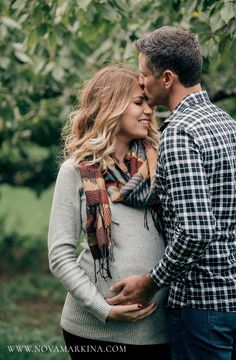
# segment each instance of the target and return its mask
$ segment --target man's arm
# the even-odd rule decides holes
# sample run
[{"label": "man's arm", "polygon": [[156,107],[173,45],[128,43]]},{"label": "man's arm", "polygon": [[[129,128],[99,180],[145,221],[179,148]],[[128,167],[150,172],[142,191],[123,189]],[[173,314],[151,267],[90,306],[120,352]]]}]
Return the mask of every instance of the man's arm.
[{"label": "man's arm", "polygon": [[[174,280],[186,275],[212,241],[216,226],[216,221],[212,211],[211,196],[203,161],[203,155],[197,142],[194,138],[183,129],[179,128],[167,128],[160,149],[160,162],[165,175],[167,192],[176,220],[176,226],[173,238],[169,241],[162,259],[156,267],[151,271],[150,275],[159,287],[167,286]],[[158,173],[157,175],[157,187],[158,185]]]}]

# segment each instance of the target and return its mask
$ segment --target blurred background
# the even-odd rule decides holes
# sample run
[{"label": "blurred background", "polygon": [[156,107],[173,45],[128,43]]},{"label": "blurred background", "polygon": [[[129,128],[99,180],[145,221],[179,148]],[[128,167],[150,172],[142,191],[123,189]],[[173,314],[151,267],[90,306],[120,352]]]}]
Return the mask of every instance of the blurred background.
[{"label": "blurred background", "polygon": [[[91,76],[95,70],[107,64],[122,62],[138,70],[137,55],[132,44],[134,40],[163,25],[183,25],[198,34],[204,57],[203,77],[202,82],[203,88],[207,89],[213,102],[236,118],[236,107],[235,103],[236,91],[236,1],[226,0],[95,0],[0,0],[0,7],[0,359],[68,359],[68,355],[61,353],[29,353],[9,352],[7,345],[23,344],[63,346],[59,324],[60,313],[66,292],[59,283],[49,272],[47,256],[47,231],[54,184],[59,165],[62,160],[61,152],[62,144],[60,133],[69,113],[75,105],[79,87],[83,81]],[[161,122],[166,117],[166,109],[159,108],[158,112]]]}]

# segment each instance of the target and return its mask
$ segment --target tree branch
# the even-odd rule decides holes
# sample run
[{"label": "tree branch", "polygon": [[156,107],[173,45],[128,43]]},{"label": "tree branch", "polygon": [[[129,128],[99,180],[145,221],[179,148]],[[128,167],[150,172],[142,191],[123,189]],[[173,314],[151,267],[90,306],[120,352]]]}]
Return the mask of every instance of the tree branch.
[{"label": "tree branch", "polygon": [[218,101],[226,99],[232,97],[236,96],[236,87],[234,88],[229,89],[221,90],[216,93],[210,98],[213,103]]}]

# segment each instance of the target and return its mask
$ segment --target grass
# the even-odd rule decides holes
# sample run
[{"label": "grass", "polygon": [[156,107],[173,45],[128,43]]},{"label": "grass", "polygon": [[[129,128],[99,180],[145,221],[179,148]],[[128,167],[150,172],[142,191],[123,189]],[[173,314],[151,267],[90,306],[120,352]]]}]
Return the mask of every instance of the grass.
[{"label": "grass", "polygon": [[[59,322],[62,308],[66,292],[58,282],[51,274],[31,274],[17,275],[13,279],[1,278],[0,317],[0,359],[8,360],[36,360],[40,359],[57,360],[65,360],[69,358],[68,353],[58,352],[48,352],[49,346],[55,350],[55,346],[60,349],[60,346],[65,346],[61,333]],[[9,352],[8,345],[34,345],[41,346],[44,351],[28,352]]]},{"label": "grass", "polygon": [[[50,348],[56,350],[55,345],[59,348],[65,346],[60,327],[60,317],[66,293],[61,284],[48,272],[47,257],[47,238],[48,224],[53,192],[53,188],[45,191],[39,199],[33,192],[26,189],[7,186],[0,186],[0,251],[1,263],[0,270],[1,274],[0,279],[0,359],[7,360],[65,360],[69,359],[68,353],[46,351]],[[34,348],[35,352],[11,352],[7,349],[9,345],[33,345],[42,346],[41,352]]]},{"label": "grass", "polygon": [[0,217],[5,217],[5,230],[8,232],[14,229],[19,235],[34,236],[41,236],[44,240],[47,234],[48,224],[53,194],[53,187],[45,191],[40,198],[37,198],[34,192],[24,188],[14,188],[7,185],[3,185],[0,188],[1,199],[0,197]]},{"label": "grass", "polygon": [[[15,188],[5,185],[0,187],[0,360],[69,360],[69,355],[65,351],[65,346],[60,327],[60,317],[66,293],[61,284],[49,272],[47,254],[47,240],[48,224],[53,194],[53,187],[44,192],[39,199],[32,191],[22,188]],[[24,349],[20,352],[14,351],[10,352],[8,346],[21,345],[33,346],[34,352],[28,352]]]}]

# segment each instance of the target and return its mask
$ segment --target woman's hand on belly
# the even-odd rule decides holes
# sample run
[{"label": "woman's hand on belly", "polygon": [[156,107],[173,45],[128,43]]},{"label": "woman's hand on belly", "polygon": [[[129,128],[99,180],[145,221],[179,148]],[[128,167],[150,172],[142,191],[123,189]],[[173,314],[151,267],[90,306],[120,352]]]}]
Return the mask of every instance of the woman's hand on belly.
[{"label": "woman's hand on belly", "polygon": [[158,306],[154,303],[151,304],[144,308],[141,307],[143,306],[139,304],[127,305],[114,305],[111,310],[108,316],[108,320],[114,320],[132,322],[143,319],[144,318],[150,315],[156,311],[157,307]]}]

